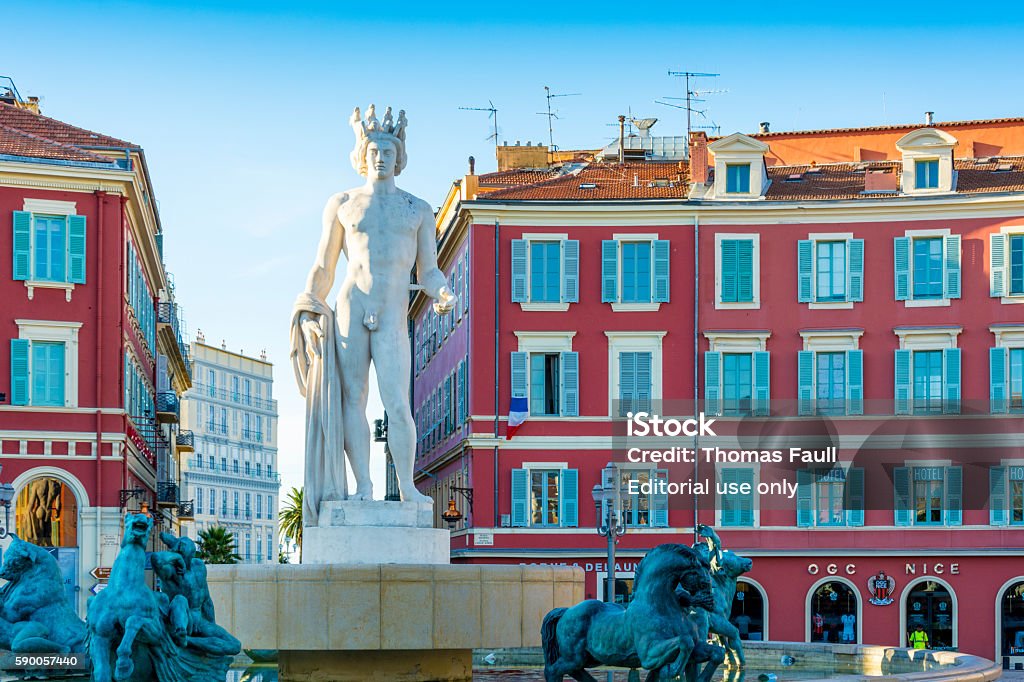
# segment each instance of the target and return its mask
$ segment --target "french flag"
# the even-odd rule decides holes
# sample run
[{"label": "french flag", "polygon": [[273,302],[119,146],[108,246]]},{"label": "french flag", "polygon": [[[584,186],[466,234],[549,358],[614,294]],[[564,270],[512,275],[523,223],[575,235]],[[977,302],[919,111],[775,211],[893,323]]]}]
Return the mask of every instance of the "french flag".
[{"label": "french flag", "polygon": [[512,397],[511,400],[505,439],[510,440],[519,428],[527,419],[529,412],[528,398],[524,397]]}]

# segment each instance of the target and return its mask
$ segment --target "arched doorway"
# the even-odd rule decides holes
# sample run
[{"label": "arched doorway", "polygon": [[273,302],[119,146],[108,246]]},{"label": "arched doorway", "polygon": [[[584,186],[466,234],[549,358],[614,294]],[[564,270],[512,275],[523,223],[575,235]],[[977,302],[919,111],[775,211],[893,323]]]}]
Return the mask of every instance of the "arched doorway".
[{"label": "arched doorway", "polygon": [[67,595],[73,605],[79,603],[80,508],[89,505],[80,483],[65,472],[48,467],[41,467],[24,473],[15,480],[14,486],[17,491],[15,502],[15,531],[21,539],[45,548],[54,556],[62,574]]},{"label": "arched doorway", "polygon": [[928,645],[935,650],[957,650],[957,629],[955,596],[948,584],[937,579],[928,578],[920,580],[908,586],[904,593],[904,620],[905,624],[903,636],[905,644],[909,646],[912,639],[911,634],[917,630],[919,625],[927,637]]},{"label": "arched doorway", "polygon": [[1001,657],[1006,668],[1015,669],[1018,664],[1024,666],[1024,576],[1007,582],[997,596],[997,656]]},{"label": "arched doorway", "polygon": [[861,612],[860,597],[855,587],[846,580],[841,578],[822,579],[812,587],[808,594],[807,605],[807,641],[812,642],[843,643],[859,643]]},{"label": "arched doorway", "polygon": [[730,620],[738,629],[742,640],[762,641],[767,640],[767,597],[759,586],[751,581],[741,578],[737,583],[736,592],[733,599]]}]

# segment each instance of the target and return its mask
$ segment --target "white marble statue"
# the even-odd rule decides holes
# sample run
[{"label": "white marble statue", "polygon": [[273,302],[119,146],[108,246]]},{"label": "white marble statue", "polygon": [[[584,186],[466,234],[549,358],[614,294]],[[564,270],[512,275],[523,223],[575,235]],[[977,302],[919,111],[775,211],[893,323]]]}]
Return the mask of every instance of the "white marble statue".
[{"label": "white marble statue", "polygon": [[[365,185],[333,195],[324,208],[322,237],[304,291],[296,301],[291,326],[292,362],[301,393],[306,397],[306,442],[303,523],[308,526],[317,526],[320,502],[349,499],[372,500],[373,494],[369,470],[370,432],[366,414],[370,361],[374,362],[382,401],[388,416],[388,439],[403,501],[431,501],[413,486],[416,434],[409,396],[411,360],[407,323],[409,291],[420,288],[435,301],[434,310],[443,315],[454,309],[457,301],[437,263],[434,215],[428,203],[396,187],[394,179],[406,165],[405,139],[407,120],[401,110],[395,123],[389,106],[380,122],[371,104],[364,120],[356,107],[351,119],[357,142],[350,158],[355,169],[367,179]],[[333,312],[325,300],[333,285],[340,253],[344,252],[348,263]],[[348,494],[344,456],[352,466],[356,485],[354,494]],[[410,274],[415,265],[418,285],[410,284]]]}]

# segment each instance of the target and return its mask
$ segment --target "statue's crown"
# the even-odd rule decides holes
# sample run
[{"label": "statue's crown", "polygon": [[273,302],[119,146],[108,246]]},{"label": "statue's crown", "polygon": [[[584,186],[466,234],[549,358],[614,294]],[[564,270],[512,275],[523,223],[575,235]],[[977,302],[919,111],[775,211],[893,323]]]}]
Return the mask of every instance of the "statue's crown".
[{"label": "statue's crown", "polygon": [[391,106],[386,107],[382,120],[377,119],[374,103],[367,108],[365,118],[362,117],[360,108],[355,106],[350,122],[356,134],[357,142],[375,133],[381,133],[393,136],[404,143],[407,121],[404,110],[399,110],[397,122],[393,119]]}]

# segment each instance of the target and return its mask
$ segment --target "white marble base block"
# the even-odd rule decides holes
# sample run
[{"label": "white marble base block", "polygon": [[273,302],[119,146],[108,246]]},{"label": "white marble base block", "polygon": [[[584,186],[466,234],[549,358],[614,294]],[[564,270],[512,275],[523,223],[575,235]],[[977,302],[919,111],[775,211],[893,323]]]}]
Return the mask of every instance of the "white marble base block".
[{"label": "white marble base block", "polygon": [[309,564],[450,564],[450,530],[433,528],[433,504],[428,502],[367,501],[346,500],[323,502],[319,510],[320,526],[303,528],[302,563]]}]

